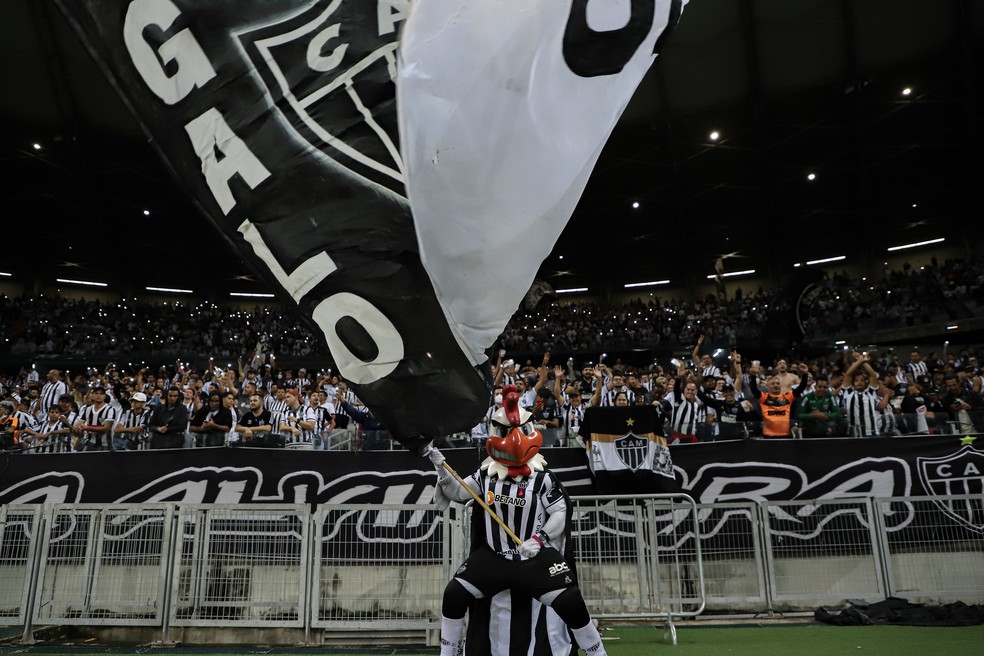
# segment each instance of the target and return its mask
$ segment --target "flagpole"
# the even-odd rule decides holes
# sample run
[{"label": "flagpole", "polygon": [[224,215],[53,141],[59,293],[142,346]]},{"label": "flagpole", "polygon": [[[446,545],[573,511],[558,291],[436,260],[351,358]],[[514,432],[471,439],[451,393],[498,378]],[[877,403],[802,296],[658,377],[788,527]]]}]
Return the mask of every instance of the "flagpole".
[{"label": "flagpole", "polygon": [[451,474],[469,493],[474,499],[500,526],[507,534],[511,538],[515,541],[517,545],[521,545],[522,541],[515,534],[488,505],[470,486],[466,483],[446,461],[442,463],[443,468]]}]

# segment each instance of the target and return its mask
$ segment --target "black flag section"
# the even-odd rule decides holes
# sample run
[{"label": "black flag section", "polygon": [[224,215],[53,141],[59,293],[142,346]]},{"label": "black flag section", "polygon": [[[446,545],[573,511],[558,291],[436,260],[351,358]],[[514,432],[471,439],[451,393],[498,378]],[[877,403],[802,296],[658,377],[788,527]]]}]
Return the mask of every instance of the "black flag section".
[{"label": "black flag section", "polygon": [[488,405],[489,384],[480,364],[465,354],[442,309],[421,259],[401,171],[393,81],[399,15],[375,2],[281,0],[252,4],[227,0],[58,0],[59,6],[136,117],[181,186],[245,259],[325,342],[339,371],[396,437],[415,434],[442,435],[470,428]]}]

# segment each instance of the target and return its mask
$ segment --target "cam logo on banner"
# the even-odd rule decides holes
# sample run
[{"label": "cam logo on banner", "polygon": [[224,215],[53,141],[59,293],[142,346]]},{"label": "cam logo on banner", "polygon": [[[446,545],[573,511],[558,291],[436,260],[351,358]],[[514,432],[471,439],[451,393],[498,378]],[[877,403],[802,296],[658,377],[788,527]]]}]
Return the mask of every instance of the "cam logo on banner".
[{"label": "cam logo on banner", "polygon": [[947,515],[964,525],[978,532],[984,532],[984,453],[968,445],[949,456],[934,458],[919,457],[916,462],[920,478],[926,491],[935,497],[934,503]]},{"label": "cam logo on banner", "polygon": [[627,406],[621,407],[587,408],[579,431],[587,446],[589,469],[600,491],[604,493],[653,492],[677,492],[676,477],[669,448],[663,433],[663,417],[656,406]]},{"label": "cam logo on banner", "polygon": [[248,29],[237,35],[271,97],[280,99],[277,105],[300,139],[310,144],[354,174],[386,187],[401,197],[406,197],[399,148],[396,105],[392,102],[379,103],[379,98],[394,98],[399,27],[407,15],[410,0],[387,0],[376,3],[376,30],[361,29],[367,12],[354,9],[354,3],[337,0],[320,0],[302,12],[271,24]]},{"label": "cam logo on banner", "polygon": [[650,439],[641,437],[631,432],[613,441],[615,448],[615,452],[624,465],[633,472],[637,470],[645,463],[648,454]]}]

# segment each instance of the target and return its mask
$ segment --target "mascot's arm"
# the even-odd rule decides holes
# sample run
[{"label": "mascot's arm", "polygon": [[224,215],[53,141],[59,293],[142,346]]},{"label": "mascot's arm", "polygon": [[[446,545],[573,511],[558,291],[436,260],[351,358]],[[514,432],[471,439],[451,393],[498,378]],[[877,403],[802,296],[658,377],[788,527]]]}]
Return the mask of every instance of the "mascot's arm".
[{"label": "mascot's arm", "polygon": [[548,541],[556,541],[564,535],[567,525],[566,509],[567,510],[566,502],[562,501],[553,504],[547,508],[548,517],[540,531]]},{"label": "mascot's arm", "polygon": [[[438,482],[435,494],[435,504],[440,511],[447,508],[450,501],[465,503],[473,498],[466,488],[444,468],[445,456],[436,448],[431,446],[425,454],[435,467],[438,475]],[[464,481],[477,494],[481,494],[481,490],[473,479],[469,478]]]}]

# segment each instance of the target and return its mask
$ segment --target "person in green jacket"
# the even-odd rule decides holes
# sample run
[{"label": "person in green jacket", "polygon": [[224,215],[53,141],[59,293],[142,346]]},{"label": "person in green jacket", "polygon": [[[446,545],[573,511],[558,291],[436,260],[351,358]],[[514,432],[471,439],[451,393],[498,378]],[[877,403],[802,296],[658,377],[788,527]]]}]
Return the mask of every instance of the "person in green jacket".
[{"label": "person in green jacket", "polygon": [[838,421],[843,415],[838,398],[829,393],[829,381],[821,377],[815,383],[814,391],[804,395],[800,401],[798,416],[803,433],[803,437],[824,437],[839,435]]}]

